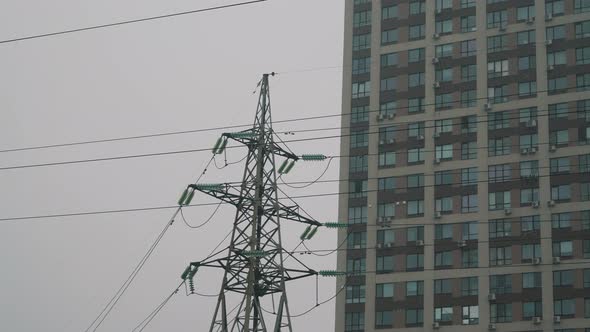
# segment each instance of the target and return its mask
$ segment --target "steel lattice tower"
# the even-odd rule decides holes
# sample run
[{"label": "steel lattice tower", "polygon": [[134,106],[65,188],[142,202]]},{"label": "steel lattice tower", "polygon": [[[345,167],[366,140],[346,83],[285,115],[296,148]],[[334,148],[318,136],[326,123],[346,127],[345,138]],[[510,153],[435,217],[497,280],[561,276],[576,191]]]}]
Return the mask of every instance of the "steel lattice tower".
[{"label": "steel lattice tower", "polygon": [[[291,165],[300,158],[274,142],[272,127],[269,86],[269,74],[264,74],[260,84],[260,92],[254,124],[252,129],[236,133],[224,133],[214,149],[215,154],[219,146],[225,147],[228,139],[245,145],[248,149],[242,183],[238,185],[213,185],[197,184],[188,186],[189,192],[199,191],[235,206],[236,212],[230,246],[217,253],[227,252],[226,256],[192,263],[183,274],[183,278],[192,278],[199,267],[219,267],[225,270],[210,331],[292,331],[285,282],[317,274],[309,268],[282,247],[280,223],[284,219],[303,223],[313,226],[322,226],[317,220],[301,215],[299,205],[288,205],[278,200],[275,164],[275,155],[290,160]],[[274,324],[270,324],[270,319],[266,320],[261,305],[261,297],[275,295],[279,300]],[[231,315],[228,311],[228,292],[240,293],[241,299],[237,312]],[[290,256],[301,265],[301,269],[291,269],[283,266],[285,256]]]}]

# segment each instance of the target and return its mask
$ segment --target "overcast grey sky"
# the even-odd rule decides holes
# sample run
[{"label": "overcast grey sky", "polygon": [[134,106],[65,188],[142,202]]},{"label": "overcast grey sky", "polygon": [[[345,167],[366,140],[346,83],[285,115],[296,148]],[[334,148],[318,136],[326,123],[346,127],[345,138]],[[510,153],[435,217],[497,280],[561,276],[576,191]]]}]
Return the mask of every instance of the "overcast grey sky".
[{"label": "overcast grey sky", "polygon": [[[0,149],[211,127],[252,122],[257,100],[252,93],[262,73],[273,71],[284,73],[271,80],[272,111],[275,120],[340,112],[341,68],[329,68],[342,64],[343,0],[271,0],[255,5],[143,23],[0,45]],[[83,331],[126,278],[148,248],[173,211],[157,211],[0,223],[0,331]],[[206,152],[117,161],[0,171],[0,218],[18,216],[170,205],[175,204],[182,189],[195,178],[211,155]],[[189,261],[202,259],[230,230],[235,210],[223,206],[210,224],[199,230],[190,230],[179,220],[173,225],[146,266],[102,326],[101,331],[130,331],[180,282],[179,275]],[[92,1],[57,0],[51,1],[5,0],[0,3],[0,39],[4,39],[225,4],[231,0],[167,1],[139,0],[115,1]],[[22,152],[0,153],[0,167],[25,164],[211,147],[221,131],[178,136]],[[208,327],[216,299],[177,294],[145,331],[183,330],[204,331]],[[333,301],[294,321],[296,331],[333,331]],[[314,280],[308,280],[287,286],[292,314],[303,312],[315,304]],[[301,205],[318,220],[337,221],[337,196],[298,200]],[[338,139],[289,144],[296,153],[338,154]],[[219,288],[219,272],[200,269],[196,279],[199,292],[216,293]],[[339,117],[316,121],[276,124],[276,131],[339,126]],[[211,167],[202,181],[211,182],[241,179],[242,165],[219,170]],[[298,164],[288,180],[306,180],[318,177],[326,163]],[[309,245],[314,248],[335,248],[336,234],[322,230]],[[315,269],[335,269],[336,255],[321,258],[305,255],[305,262]],[[304,226],[288,224],[282,233],[288,249],[294,246]],[[338,191],[336,182],[288,192],[295,195]],[[194,225],[206,219],[214,207],[198,207],[185,212]],[[334,279],[321,280],[320,300],[334,295]],[[284,136],[291,139],[339,133],[335,131]],[[325,179],[337,179],[338,161],[333,162]],[[227,155],[230,161],[242,158],[244,150],[234,150]],[[193,203],[212,202],[204,196],[196,196]]]}]

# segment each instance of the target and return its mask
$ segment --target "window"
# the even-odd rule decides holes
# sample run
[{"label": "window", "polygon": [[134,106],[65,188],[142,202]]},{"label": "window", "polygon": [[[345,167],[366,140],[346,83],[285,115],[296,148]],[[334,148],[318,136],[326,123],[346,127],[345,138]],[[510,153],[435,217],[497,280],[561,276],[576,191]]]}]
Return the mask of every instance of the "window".
[{"label": "window", "polygon": [[571,257],[573,254],[573,245],[571,240],[567,240],[565,241],[554,241],[552,246],[553,256],[554,257]]},{"label": "window", "polygon": [[476,115],[473,115],[469,116],[465,116],[461,117],[461,132],[462,134],[469,133],[473,133],[477,132],[477,117]]},{"label": "window", "polygon": [[419,48],[417,49],[413,49],[408,51],[408,61],[409,63],[413,63],[417,62],[424,61],[425,57],[425,49],[423,48]]},{"label": "window", "polygon": [[352,148],[356,148],[367,147],[368,145],[368,131],[366,130],[361,130],[359,131],[355,131],[351,133],[350,140],[350,147]]},{"label": "window", "polygon": [[406,297],[415,296],[422,296],[424,287],[423,286],[423,281],[407,281],[406,284]]},{"label": "window", "polygon": [[396,66],[398,65],[399,60],[398,53],[395,52],[391,53],[381,54],[381,67]]},{"label": "window", "polygon": [[451,57],[453,54],[453,46],[452,42],[447,44],[437,45],[435,47],[435,56],[439,58],[447,57]]},{"label": "window", "polygon": [[410,10],[409,8],[410,15],[415,15],[420,14],[425,12],[425,1],[421,0],[423,1],[414,1],[410,2]]},{"label": "window", "polygon": [[540,288],[542,287],[541,278],[541,273],[539,272],[530,272],[526,273],[522,273],[522,288],[525,289],[536,288]]},{"label": "window", "polygon": [[408,76],[408,85],[410,88],[415,87],[422,86],[424,85],[425,75],[424,77],[424,72],[418,72],[416,73],[410,73]]},{"label": "window", "polygon": [[377,311],[376,314],[375,318],[375,322],[376,328],[382,328],[391,327],[393,322],[393,312],[391,311]]},{"label": "window", "polygon": [[590,211],[586,210],[587,211],[581,211],[581,218],[582,226],[582,230],[589,230],[590,228]]},{"label": "window", "polygon": [[377,256],[376,261],[376,270],[378,274],[386,273],[390,273],[394,271],[393,265],[394,266],[393,260],[393,256]]},{"label": "window", "polygon": [[424,98],[412,98],[408,99],[408,113],[413,113],[424,112],[425,108],[424,103]]},{"label": "window", "polygon": [[520,21],[528,20],[535,17],[535,8],[534,4],[529,6],[519,7],[517,9],[517,20]]},{"label": "window", "polygon": [[409,149],[407,153],[408,153],[407,162],[410,163],[414,163],[423,162],[424,160],[424,148],[418,148],[414,149]]},{"label": "window", "polygon": [[494,220],[490,220],[489,223],[489,238],[491,239],[511,236],[511,223],[509,220],[505,219],[496,219]]},{"label": "window", "polygon": [[369,106],[358,106],[356,107],[352,107],[351,112],[351,123],[356,123],[369,121]]},{"label": "window", "polygon": [[347,239],[347,248],[350,249],[361,249],[366,248],[366,232],[352,232],[348,234]]},{"label": "window", "polygon": [[590,64],[590,47],[585,47],[581,48],[577,48],[576,51],[576,64]]},{"label": "window", "polygon": [[371,44],[371,35],[370,33],[368,34],[358,35],[354,35],[353,38],[353,51],[357,51],[367,49],[369,49]]},{"label": "window", "polygon": [[460,0],[460,7],[461,9],[466,8],[475,7],[476,5],[476,0]]},{"label": "window", "polygon": [[451,283],[451,279],[437,279],[439,280],[434,280],[434,293],[437,294],[451,294],[452,290]]},{"label": "window", "polygon": [[364,312],[346,312],[345,315],[345,331],[348,332],[357,332],[364,331]]},{"label": "window", "polygon": [[464,82],[472,81],[476,80],[477,74],[477,68],[475,64],[471,64],[469,65],[465,65],[461,66],[461,80]]},{"label": "window", "polygon": [[581,13],[590,11],[590,0],[574,0],[574,12],[577,13]]},{"label": "window", "polygon": [[397,79],[394,77],[389,77],[391,78],[386,78],[381,80],[380,85],[380,91],[387,91],[396,90],[397,86]]},{"label": "window", "polygon": [[535,132],[535,134],[520,135],[519,138],[519,145],[520,149],[522,149],[527,148],[525,149],[537,148],[538,142],[538,136]]},{"label": "window", "polygon": [[394,191],[396,186],[396,178],[394,177],[387,177],[385,178],[379,178],[378,181],[378,190],[381,191]]},{"label": "window", "polygon": [[368,157],[367,155],[363,155],[361,156],[357,156],[349,158],[349,169],[350,173],[365,172],[368,170]]},{"label": "window", "polygon": [[580,74],[576,75],[576,85],[577,91],[585,91],[590,89],[590,74],[588,73],[583,73],[585,74]]},{"label": "window", "polygon": [[[383,127],[379,128],[379,143],[380,145],[394,142],[396,134],[396,129],[398,129],[394,126],[390,126],[386,127]],[[389,108],[387,107],[382,107],[385,108]]]},{"label": "window", "polygon": [[501,26],[505,26],[507,23],[507,11],[505,10],[499,10],[501,11],[488,12],[487,15],[487,28],[497,28]]},{"label": "window", "polygon": [[435,200],[435,210],[436,212],[447,213],[452,213],[453,211],[453,201],[452,197],[444,197]]},{"label": "window", "polygon": [[520,218],[521,226],[521,231],[524,232],[536,231],[540,229],[540,219],[538,215],[534,216],[524,216]]},{"label": "window", "polygon": [[507,294],[512,293],[512,275],[508,274],[504,275],[490,275],[490,293],[495,294]]},{"label": "window", "polygon": [[414,40],[423,39],[425,36],[425,25],[423,24],[419,24],[417,25],[411,25],[409,26],[408,35],[408,39],[410,40]]},{"label": "window", "polygon": [[451,9],[452,7],[452,0],[435,0],[436,10],[441,11],[445,9]]},{"label": "window", "polygon": [[556,287],[569,287],[573,286],[574,280],[574,271],[572,270],[563,270],[559,271],[554,271],[553,274],[553,286]]},{"label": "window", "polygon": [[576,110],[577,114],[577,118],[582,119],[587,122],[589,122],[590,120],[590,100],[586,99],[587,100],[581,100],[577,101]]},{"label": "window", "polygon": [[416,216],[420,216],[424,214],[424,201],[422,200],[410,200],[412,201],[407,201],[407,216],[411,217]]},{"label": "window", "polygon": [[511,174],[511,165],[509,164],[500,164],[498,165],[492,165],[488,166],[488,179],[490,183],[493,183],[510,181],[512,177]]},{"label": "window", "polygon": [[496,61],[488,62],[488,78],[494,78],[504,76],[508,76],[509,74],[509,69],[508,60],[499,60],[501,61]]},{"label": "window", "polygon": [[490,248],[490,265],[493,266],[497,266],[508,265],[512,264],[511,253],[511,246],[507,246],[503,247],[494,247]]},{"label": "window", "polygon": [[443,120],[436,120],[435,123],[435,133],[452,133],[453,127],[453,119],[445,119]]},{"label": "window", "polygon": [[423,226],[419,226],[415,227],[411,227],[407,228],[407,241],[409,242],[413,242],[421,240],[424,240],[424,230]]},{"label": "window", "polygon": [[523,123],[527,124],[529,121],[536,120],[537,118],[537,108],[535,107],[530,107],[526,108],[522,108],[518,110],[519,114],[519,123]]},{"label": "window", "polygon": [[580,201],[586,201],[590,200],[590,183],[586,182],[580,184]]},{"label": "window", "polygon": [[363,11],[361,12],[355,12],[353,18],[353,27],[356,28],[368,25],[372,24],[371,23],[371,11]]},{"label": "window", "polygon": [[435,157],[436,159],[445,160],[451,160],[453,157],[453,146],[452,144],[449,144],[445,145],[436,145],[435,148]]},{"label": "window", "polygon": [[[584,301],[584,316],[585,318],[589,318],[590,316],[590,298],[585,298]],[[588,332],[590,329],[590,328],[586,328],[585,331]]]},{"label": "window", "polygon": [[507,39],[506,35],[500,35],[498,36],[492,36],[487,38],[487,49],[488,53],[490,53],[502,51],[506,49],[507,47]]},{"label": "window", "polygon": [[478,180],[478,171],[477,167],[472,167],[470,168],[465,168],[461,169],[461,185],[472,185],[477,184]]},{"label": "window", "polygon": [[563,77],[549,78],[548,81],[548,89],[550,94],[558,93],[563,92],[567,89],[567,79],[564,75]]},{"label": "window", "polygon": [[465,278],[461,278],[461,296],[469,296],[478,295],[478,277],[463,277]]},{"label": "window", "polygon": [[397,18],[398,16],[398,7],[397,5],[393,5],[391,6],[383,7],[382,10],[382,20],[392,19],[393,18]]},{"label": "window", "polygon": [[415,122],[417,123],[412,123],[408,124],[408,138],[412,137],[424,139],[424,122]]},{"label": "window", "polygon": [[528,302],[523,302],[522,306],[523,310],[523,319],[531,319],[534,317],[542,317],[542,305],[541,301],[532,301]]},{"label": "window", "polygon": [[376,297],[379,298],[390,298],[394,296],[394,284],[392,283],[385,283],[381,284],[376,284]]},{"label": "window", "polygon": [[382,31],[381,36],[381,45],[393,44],[398,42],[398,30],[396,29],[388,29],[390,30],[386,30]]},{"label": "window", "polygon": [[565,37],[565,25],[559,25],[557,26],[547,27],[546,30],[546,36],[547,40],[551,40],[564,39]]},{"label": "window", "polygon": [[395,240],[394,230],[390,229],[385,229],[387,230],[378,230],[377,233],[377,243],[380,244],[393,244]]},{"label": "window", "polygon": [[439,94],[435,95],[435,109],[438,110],[449,108],[453,107],[453,102],[452,93],[446,93],[444,94]]},{"label": "window", "polygon": [[503,137],[499,138],[489,139],[488,144],[488,156],[493,157],[491,156],[496,156],[507,155],[511,153],[511,141],[510,137]]},{"label": "window", "polygon": [[366,82],[353,83],[352,86],[352,99],[357,98],[368,97],[370,94],[370,81],[366,81]]},{"label": "window", "polygon": [[367,208],[368,207],[365,206],[361,207],[349,207],[348,214],[348,224],[366,224],[367,222]]},{"label": "window", "polygon": [[385,152],[379,153],[379,166],[380,168],[385,167],[390,167],[395,166],[396,160],[396,155],[395,151],[388,151],[390,152]]},{"label": "window", "polygon": [[[389,102],[381,103],[379,113],[381,115],[395,115],[397,110],[397,102],[393,101]],[[388,127],[390,131],[394,132],[395,131],[395,127]],[[395,138],[393,136],[393,134],[391,138]]]},{"label": "window", "polygon": [[452,169],[447,171],[443,171],[435,172],[435,185],[448,185],[453,184],[453,173]]},{"label": "window", "polygon": [[540,244],[523,244],[521,247],[521,253],[522,257],[521,257],[523,261],[530,261],[534,259],[534,258],[538,258],[541,257],[541,249]]},{"label": "window", "polygon": [[512,322],[512,303],[495,303],[490,305],[490,322],[495,323]]},{"label": "window", "polygon": [[357,285],[353,286],[347,286],[346,289],[346,303],[365,303],[365,285]]},{"label": "window", "polygon": [[413,271],[422,270],[424,267],[424,258],[423,254],[408,254],[406,257],[406,271]]},{"label": "window", "polygon": [[467,16],[462,16],[460,19],[461,28],[461,32],[468,32],[475,31],[476,29],[476,16],[474,15],[471,15]]},{"label": "window", "polygon": [[569,157],[564,157],[562,158],[554,158],[550,159],[550,172],[553,176],[553,174],[564,173],[569,173],[570,171],[570,161]]},{"label": "window", "polygon": [[510,115],[508,111],[504,111],[500,112],[492,112],[488,114],[488,128],[489,130],[493,130],[502,129],[510,127],[510,119],[511,119]]},{"label": "window", "polygon": [[526,82],[519,82],[518,87],[518,91],[519,97],[530,97],[536,95],[537,91],[537,86],[536,81],[530,81]]},{"label": "window", "polygon": [[590,269],[585,269],[583,273],[583,282],[584,288],[590,288]]},{"label": "window", "polygon": [[549,118],[552,119],[563,119],[563,118],[567,119],[568,117],[569,110],[568,109],[568,104],[566,103],[560,103],[556,104],[550,104],[548,108],[549,112]]},{"label": "window", "polygon": [[476,304],[475,306],[462,306],[462,324],[465,325],[474,325],[479,323],[479,308]]},{"label": "window", "polygon": [[583,22],[579,22],[575,23],[575,38],[585,38],[590,37],[590,21],[581,21]]},{"label": "window", "polygon": [[476,90],[466,90],[461,92],[461,107],[475,107],[477,98],[476,95]]},{"label": "window", "polygon": [[387,218],[395,217],[395,203],[381,203],[377,205],[378,211],[377,210],[378,216],[378,217],[382,217]]},{"label": "window", "polygon": [[488,88],[488,101],[491,103],[500,103],[507,102],[509,93],[508,92],[508,86],[506,85],[499,85],[501,86],[489,87]]},{"label": "window", "polygon": [[434,309],[434,321],[437,322],[452,322],[453,314],[453,307],[439,307]]},{"label": "window", "polygon": [[439,69],[435,70],[435,80],[439,82],[449,82],[453,80],[453,68],[446,68],[442,69]]},{"label": "window", "polygon": [[448,19],[446,20],[436,20],[435,23],[435,32],[441,34],[447,34],[452,33],[453,24],[452,19]]},{"label": "window", "polygon": [[435,268],[447,268],[452,266],[452,251],[442,251],[440,252],[436,252],[435,255]]},{"label": "window", "polygon": [[352,198],[361,198],[366,197],[367,193],[367,180],[353,180],[349,182],[349,197]]},{"label": "window", "polygon": [[435,225],[435,240],[453,239],[453,225],[451,224],[438,224],[440,225]]},{"label": "window", "polygon": [[522,56],[518,58],[518,69],[519,71],[532,69],[536,68],[536,56],[534,55],[530,55],[528,56]]},{"label": "window", "polygon": [[517,45],[521,45],[534,44],[535,42],[535,30],[531,30],[527,31],[517,32]]},{"label": "window", "polygon": [[477,212],[478,210],[478,198],[477,194],[471,194],[469,195],[462,195],[461,206],[461,213],[466,213]]},{"label": "window", "polygon": [[474,141],[472,142],[461,143],[461,159],[464,160],[473,159],[477,158],[477,142]]},{"label": "window", "polygon": [[575,314],[575,303],[574,299],[562,299],[558,300],[554,300],[554,314],[557,316],[574,316]]},{"label": "window", "polygon": [[352,75],[368,73],[370,72],[370,57],[365,57],[367,58],[353,59],[352,70]]},{"label": "window", "polygon": [[555,201],[567,201],[571,199],[571,189],[569,184],[553,186],[551,186],[551,199]]},{"label": "window", "polygon": [[588,239],[584,240],[583,241],[583,258],[586,259],[590,258],[590,240],[586,240]]},{"label": "window", "polygon": [[470,40],[461,41],[460,45],[461,47],[461,57],[465,57],[472,56],[476,55],[477,49],[476,39],[472,39]]},{"label": "window", "polygon": [[519,166],[520,166],[520,177],[523,178],[533,178],[538,177],[538,161],[534,160],[530,161],[521,162]]},{"label": "window", "polygon": [[564,1],[562,0],[546,0],[545,4],[545,8],[546,16],[549,15],[556,16],[565,14],[564,13]]},{"label": "window", "polygon": [[462,249],[461,251],[462,267],[465,268],[473,268],[478,267],[478,251],[475,247],[474,249]]},{"label": "window", "polygon": [[365,258],[358,258],[354,259],[350,257],[347,261],[347,273],[351,274],[364,273],[366,270],[366,263]]},{"label": "window", "polygon": [[539,202],[539,188],[526,188],[520,190],[520,202],[521,206],[526,205],[530,205],[535,202]]},{"label": "window", "polygon": [[407,181],[407,187],[408,189],[413,188],[419,188],[424,186],[424,175],[422,174],[411,174],[413,175],[408,175],[406,179]]},{"label": "window", "polygon": [[565,49],[561,51],[547,52],[547,62],[548,66],[563,65],[565,65],[567,60],[566,53]]},{"label": "window", "polygon": [[406,319],[406,326],[421,326],[423,323],[423,309],[419,308],[421,309],[406,309],[405,317]]}]

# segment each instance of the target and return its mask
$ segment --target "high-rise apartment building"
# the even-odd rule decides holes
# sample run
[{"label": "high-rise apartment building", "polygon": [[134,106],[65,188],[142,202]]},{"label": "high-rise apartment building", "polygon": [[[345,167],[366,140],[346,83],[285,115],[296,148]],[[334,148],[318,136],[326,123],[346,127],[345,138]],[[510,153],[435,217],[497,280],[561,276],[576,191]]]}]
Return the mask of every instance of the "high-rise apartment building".
[{"label": "high-rise apartment building", "polygon": [[349,274],[337,281],[343,289],[337,297],[336,331],[561,331],[590,332],[590,0],[346,0],[342,134],[341,158],[340,219],[349,225],[339,233],[338,269]]}]

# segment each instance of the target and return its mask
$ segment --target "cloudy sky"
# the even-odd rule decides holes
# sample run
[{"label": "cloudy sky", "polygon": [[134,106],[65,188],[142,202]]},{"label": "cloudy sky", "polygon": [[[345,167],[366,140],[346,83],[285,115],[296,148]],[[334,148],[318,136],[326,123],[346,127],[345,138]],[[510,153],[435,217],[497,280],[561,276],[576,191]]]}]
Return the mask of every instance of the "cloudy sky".
[{"label": "cloudy sky", "polygon": [[[270,0],[260,4],[136,24],[0,45],[0,150],[23,147],[252,123],[258,97],[252,93],[263,72],[280,72],[271,81],[272,108],[274,120],[340,113],[341,75],[344,1],[338,0]],[[142,212],[0,222],[0,331],[83,331],[128,276],[170,217],[171,209]],[[211,156],[209,151],[156,157],[0,171],[0,218],[173,205],[183,188],[195,179]],[[224,205],[209,224],[198,230],[190,229],[177,219],[137,278],[101,327],[101,331],[130,331],[179,284],[179,276],[188,262],[201,259],[230,231],[235,210]],[[225,4],[231,0],[198,0],[56,1],[2,0],[0,7],[0,40]],[[213,131],[175,136],[18,152],[0,152],[0,167],[211,147],[222,131]],[[204,331],[209,325],[216,299],[180,294],[174,297],[145,331],[182,330]],[[294,321],[296,330],[333,331],[333,301]],[[287,286],[292,315],[315,306],[315,280],[307,280]],[[337,217],[336,196],[298,200],[301,205],[318,220],[335,221]],[[296,153],[338,154],[338,139],[289,144]],[[340,126],[339,117],[322,120],[276,124],[277,132]],[[203,178],[204,183],[241,179],[241,164],[219,170],[211,166]],[[219,291],[219,272],[202,269],[196,276],[197,290],[209,294]],[[314,179],[323,171],[324,163],[299,164],[287,179],[293,181]],[[319,257],[305,255],[300,258],[317,270],[335,268],[336,256]],[[190,223],[199,224],[212,213],[214,206],[189,208],[184,212]],[[336,234],[323,230],[309,245],[315,249],[336,247]],[[336,192],[338,184],[329,182],[301,190],[288,190],[291,195]],[[286,224],[282,233],[286,248],[295,246],[303,226]],[[331,297],[335,291],[334,280],[320,280],[319,300]],[[287,140],[339,133],[326,131],[283,135]],[[337,179],[339,162],[333,162],[324,179]],[[242,158],[245,150],[234,149],[226,156],[230,162]],[[193,203],[213,202],[205,196],[196,196]]]}]

